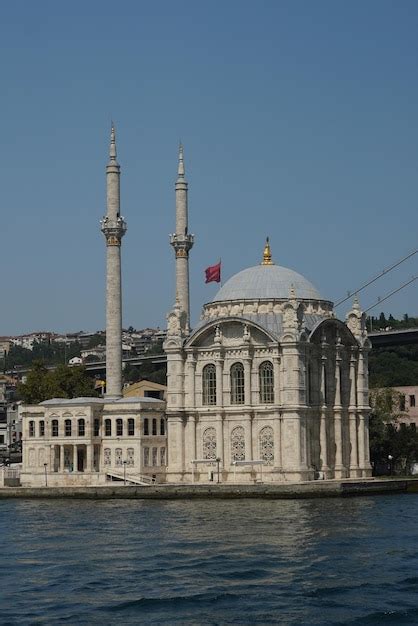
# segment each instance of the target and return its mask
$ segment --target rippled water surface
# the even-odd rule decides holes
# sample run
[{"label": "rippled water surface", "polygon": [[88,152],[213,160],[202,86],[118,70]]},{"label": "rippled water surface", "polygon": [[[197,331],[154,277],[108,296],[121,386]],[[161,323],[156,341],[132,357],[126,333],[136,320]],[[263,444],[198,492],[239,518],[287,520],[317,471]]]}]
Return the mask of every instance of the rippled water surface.
[{"label": "rippled water surface", "polygon": [[334,624],[379,625],[418,624],[418,496],[400,495],[332,500],[277,501],[259,500],[173,502],[131,501],[20,500],[0,501],[0,535],[1,539],[0,624],[205,624],[274,624],[293,625]]}]

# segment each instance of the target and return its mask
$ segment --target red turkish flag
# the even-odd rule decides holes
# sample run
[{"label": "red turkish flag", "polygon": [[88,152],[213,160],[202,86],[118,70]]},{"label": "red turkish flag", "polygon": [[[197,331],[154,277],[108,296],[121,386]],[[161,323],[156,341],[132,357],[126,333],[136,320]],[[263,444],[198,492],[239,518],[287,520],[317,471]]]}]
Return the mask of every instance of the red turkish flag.
[{"label": "red turkish flag", "polygon": [[205,271],[205,283],[213,282],[217,282],[219,283],[221,279],[221,261],[219,261],[219,263],[215,265],[207,267]]}]

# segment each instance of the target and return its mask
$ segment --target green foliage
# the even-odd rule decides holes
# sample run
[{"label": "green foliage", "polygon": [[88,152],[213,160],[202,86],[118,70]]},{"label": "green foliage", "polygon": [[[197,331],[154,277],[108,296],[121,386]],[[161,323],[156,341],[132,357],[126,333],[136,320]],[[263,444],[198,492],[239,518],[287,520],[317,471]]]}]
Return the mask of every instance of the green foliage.
[{"label": "green foliage", "polygon": [[90,339],[88,343],[87,348],[90,349],[97,347],[97,346],[105,344],[106,339],[105,338],[104,334],[94,334]]},{"label": "green foliage", "polygon": [[94,388],[94,381],[86,372],[85,368],[81,366],[69,367],[64,365],[60,365],[54,370],[48,370],[44,364],[38,361],[34,363],[32,368],[28,374],[26,382],[18,385],[17,393],[19,398],[23,400],[26,404],[36,404],[45,400],[53,398],[71,398],[83,396],[90,397],[97,397],[98,394]]},{"label": "green foliage", "polygon": [[405,346],[399,346],[376,348],[371,351],[369,357],[369,380],[371,388],[413,385],[418,385],[418,346],[414,345],[407,345]]},{"label": "green foliage", "polygon": [[394,318],[392,314],[390,314],[387,319],[385,315],[382,311],[378,317],[371,316],[367,318],[367,327],[369,331],[373,330],[374,331],[383,330],[388,327],[395,330],[400,329],[414,328],[418,327],[418,317],[411,317],[407,314],[404,314],[402,320],[398,320]]},{"label": "green foliage", "polygon": [[62,343],[54,343],[42,342],[33,346],[33,351],[19,346],[12,346],[7,356],[6,363],[6,369],[13,369],[16,367],[28,367],[37,361],[42,361],[49,365],[65,364],[70,359],[75,356],[80,356],[81,350],[81,345],[77,342],[66,345]]},{"label": "green foliage", "polygon": [[[395,390],[388,388],[387,389],[373,390],[370,396],[372,410],[369,423],[370,453],[372,462],[375,467],[379,465],[396,467],[402,474],[409,474],[412,461],[418,461],[418,433],[414,425],[397,424],[401,414],[399,407],[401,394]],[[389,461],[389,455],[393,457],[393,461]]]}]

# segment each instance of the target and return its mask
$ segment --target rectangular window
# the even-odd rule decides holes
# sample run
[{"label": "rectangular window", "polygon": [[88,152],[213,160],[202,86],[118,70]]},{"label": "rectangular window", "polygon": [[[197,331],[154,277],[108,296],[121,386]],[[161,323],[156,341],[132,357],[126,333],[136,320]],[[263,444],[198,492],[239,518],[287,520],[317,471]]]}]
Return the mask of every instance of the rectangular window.
[{"label": "rectangular window", "polygon": [[166,464],[166,451],[165,447],[162,447],[160,450],[160,464],[161,466],[165,466]]},{"label": "rectangular window", "polygon": [[106,419],[105,422],[105,436],[111,436],[111,421],[110,419]]},{"label": "rectangular window", "polygon": [[65,420],[65,436],[71,436],[72,432],[72,429],[71,420]]},{"label": "rectangular window", "polygon": [[83,419],[79,419],[78,422],[78,436],[83,437],[85,436],[85,420]]},{"label": "rectangular window", "polygon": [[127,465],[130,466],[134,466],[134,449],[132,448],[128,448],[127,451]]},{"label": "rectangular window", "polygon": [[118,466],[122,466],[123,463],[122,458],[122,449],[118,448],[115,451],[115,465]]},{"label": "rectangular window", "polygon": [[143,463],[144,467],[148,467],[149,465],[149,449],[148,447],[144,447],[143,450]]},{"label": "rectangular window", "polygon": [[94,418],[94,435],[95,437],[99,436],[100,430],[100,420],[96,418],[95,420]]},{"label": "rectangular window", "polygon": [[131,419],[128,419],[128,436],[134,436],[135,432],[135,421],[133,418],[129,418]]},{"label": "rectangular window", "polygon": [[52,436],[54,437],[58,437],[59,432],[58,429],[58,420],[53,420],[52,423]]},{"label": "rectangular window", "polygon": [[152,421],[152,435],[157,435],[157,420],[154,418]]},{"label": "rectangular window", "polygon": [[45,424],[44,420],[41,420],[39,423],[39,436],[44,436],[45,434]]},{"label": "rectangular window", "polygon": [[409,398],[410,406],[411,408],[416,406],[415,401],[415,395],[410,395]]},{"label": "rectangular window", "polygon": [[107,448],[105,448],[104,451],[104,465],[106,466],[110,466],[111,464],[111,449]]},{"label": "rectangular window", "polygon": [[123,420],[119,418],[116,421],[116,435],[119,436],[123,436]]},{"label": "rectangular window", "polygon": [[160,423],[160,434],[161,436],[165,436],[165,419],[163,418],[161,418]]},{"label": "rectangular window", "polygon": [[158,464],[158,448],[152,448],[152,466],[157,466]]},{"label": "rectangular window", "polygon": [[149,434],[149,420],[150,419],[146,418],[144,420],[144,436],[148,436]]},{"label": "rectangular window", "polygon": [[29,437],[34,437],[35,435],[35,423],[34,421],[30,421],[29,424]]}]

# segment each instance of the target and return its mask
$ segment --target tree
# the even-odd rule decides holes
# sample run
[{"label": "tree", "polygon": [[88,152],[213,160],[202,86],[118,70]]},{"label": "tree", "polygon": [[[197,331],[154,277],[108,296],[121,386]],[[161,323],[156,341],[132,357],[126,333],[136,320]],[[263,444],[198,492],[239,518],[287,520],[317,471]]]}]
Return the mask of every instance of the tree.
[{"label": "tree", "polygon": [[35,362],[32,368],[28,374],[26,382],[18,385],[17,391],[19,398],[23,400],[26,404],[36,404],[45,400],[53,398],[71,398],[83,396],[90,397],[97,397],[97,392],[94,387],[94,381],[86,372],[84,366],[69,367],[65,365],[60,365],[54,370],[48,370],[42,362]]}]

